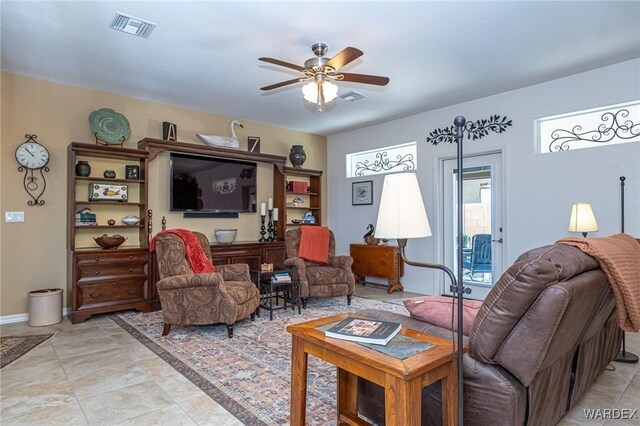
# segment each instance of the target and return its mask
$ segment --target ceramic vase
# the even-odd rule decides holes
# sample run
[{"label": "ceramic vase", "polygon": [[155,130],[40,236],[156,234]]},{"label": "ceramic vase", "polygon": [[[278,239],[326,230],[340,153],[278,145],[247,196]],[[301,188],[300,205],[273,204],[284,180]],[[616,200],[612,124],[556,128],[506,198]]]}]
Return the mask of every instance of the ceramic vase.
[{"label": "ceramic vase", "polygon": [[301,168],[306,160],[306,154],[302,145],[293,145],[290,150],[289,158],[291,163],[293,167]]},{"label": "ceramic vase", "polygon": [[75,167],[75,170],[76,176],[83,177],[87,177],[90,175],[91,169],[90,164],[86,161],[78,161],[78,162]]},{"label": "ceramic vase", "polygon": [[116,176],[116,174],[114,170],[105,170],[103,174],[104,177],[107,178],[115,178]]}]

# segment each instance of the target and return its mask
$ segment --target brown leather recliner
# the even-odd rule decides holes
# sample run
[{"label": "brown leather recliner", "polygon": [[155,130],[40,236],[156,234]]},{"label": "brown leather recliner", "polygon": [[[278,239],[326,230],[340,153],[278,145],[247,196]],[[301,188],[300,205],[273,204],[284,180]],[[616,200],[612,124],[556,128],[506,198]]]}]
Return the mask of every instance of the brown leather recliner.
[{"label": "brown leather recliner", "polygon": [[[618,326],[616,303],[607,279],[596,260],[574,247],[558,244],[531,250],[525,253],[505,272],[486,298],[476,317],[467,340],[471,350],[464,357],[464,425],[553,425],[578,402],[597,377],[616,356],[621,345],[621,332]],[[358,400],[361,415],[382,423],[384,418],[384,396],[381,387],[360,379]],[[364,310],[359,312],[369,317],[403,322],[404,326],[445,338],[451,338],[451,331],[402,315],[376,310]],[[440,384],[423,389],[422,424],[440,425]]]},{"label": "brown leather recliner", "polygon": [[330,230],[329,253],[329,260],[327,264],[323,264],[307,261],[297,256],[300,243],[301,233],[300,229],[294,229],[286,232],[285,237],[287,258],[284,263],[285,266],[294,267],[300,283],[300,296],[305,309],[308,297],[322,297],[347,296],[347,302],[350,306],[355,287],[355,279],[351,267],[353,263],[353,258],[345,255],[335,256],[335,236]]},{"label": "brown leather recliner", "polygon": [[[226,324],[229,338],[233,337],[233,326],[236,321],[249,317],[253,322],[259,303],[259,292],[250,277],[249,265],[243,264],[216,265],[216,273],[194,274],[189,265],[183,240],[177,235],[167,233],[159,235],[156,240],[156,249],[160,279],[156,285],[164,317],[163,335],[167,335],[172,324],[191,325],[204,325],[220,323]],[[193,232],[198,238],[206,256],[211,260],[210,244],[206,236],[198,232]]]}]

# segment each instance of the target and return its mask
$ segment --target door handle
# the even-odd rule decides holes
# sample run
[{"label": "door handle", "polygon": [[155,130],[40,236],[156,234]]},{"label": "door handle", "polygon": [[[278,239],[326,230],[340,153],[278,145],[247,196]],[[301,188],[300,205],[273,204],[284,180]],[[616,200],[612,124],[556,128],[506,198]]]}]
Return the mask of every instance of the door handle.
[{"label": "door handle", "polygon": [[493,239],[490,241],[494,242],[503,243],[503,238],[501,237],[498,239]]}]

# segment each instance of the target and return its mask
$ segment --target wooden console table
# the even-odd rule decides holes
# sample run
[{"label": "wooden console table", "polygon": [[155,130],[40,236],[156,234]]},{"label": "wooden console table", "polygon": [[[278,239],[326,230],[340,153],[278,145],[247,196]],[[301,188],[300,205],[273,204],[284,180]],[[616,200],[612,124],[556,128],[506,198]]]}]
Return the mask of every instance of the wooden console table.
[{"label": "wooden console table", "polygon": [[304,426],[306,421],[307,366],[309,354],[335,365],[338,373],[337,396],[337,417],[335,424],[368,425],[362,418],[358,417],[358,401],[357,384],[359,379],[363,378],[377,384],[385,389],[385,425],[390,426],[421,426],[421,401],[422,389],[437,381],[441,381],[442,391],[442,425],[454,425],[457,409],[456,375],[454,369],[456,353],[453,349],[451,341],[406,328],[401,329],[400,334],[416,340],[435,345],[429,349],[403,359],[382,353],[354,342],[327,337],[320,327],[337,322],[353,314],[342,314],[288,326],[287,330],[292,336],[290,426]]},{"label": "wooden console table", "polygon": [[403,291],[403,287],[400,281],[400,279],[403,274],[403,263],[398,246],[355,244],[350,244],[350,255],[354,260],[352,268],[356,281],[362,285],[369,284],[375,285],[378,283],[367,282],[364,277],[368,276],[386,278],[388,282],[387,290],[389,294],[395,291]]}]

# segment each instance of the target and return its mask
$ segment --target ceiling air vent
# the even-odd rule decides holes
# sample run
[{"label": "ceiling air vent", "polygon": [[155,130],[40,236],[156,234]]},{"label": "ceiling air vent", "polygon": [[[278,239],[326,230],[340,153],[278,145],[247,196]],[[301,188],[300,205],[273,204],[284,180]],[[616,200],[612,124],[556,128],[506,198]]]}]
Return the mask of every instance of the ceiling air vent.
[{"label": "ceiling air vent", "polygon": [[115,30],[124,32],[133,35],[145,38],[148,38],[151,33],[157,25],[157,24],[145,21],[141,19],[126,15],[116,11],[116,15],[111,23],[110,28]]},{"label": "ceiling air vent", "polygon": [[352,91],[339,96],[342,98],[347,101],[351,101],[351,102],[359,100],[365,97],[365,96],[357,92],[353,91]]}]

